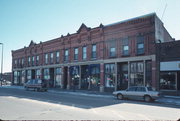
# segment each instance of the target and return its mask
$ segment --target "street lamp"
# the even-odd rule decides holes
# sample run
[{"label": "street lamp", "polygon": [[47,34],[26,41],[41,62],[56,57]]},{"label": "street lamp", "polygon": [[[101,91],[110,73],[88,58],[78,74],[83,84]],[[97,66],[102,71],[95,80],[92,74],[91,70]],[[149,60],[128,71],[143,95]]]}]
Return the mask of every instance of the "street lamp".
[{"label": "street lamp", "polygon": [[2,44],[2,52],[1,65],[1,76],[0,81],[1,79],[1,84],[2,86],[3,77],[3,73],[2,75],[3,71],[3,43],[0,43],[1,46]]}]

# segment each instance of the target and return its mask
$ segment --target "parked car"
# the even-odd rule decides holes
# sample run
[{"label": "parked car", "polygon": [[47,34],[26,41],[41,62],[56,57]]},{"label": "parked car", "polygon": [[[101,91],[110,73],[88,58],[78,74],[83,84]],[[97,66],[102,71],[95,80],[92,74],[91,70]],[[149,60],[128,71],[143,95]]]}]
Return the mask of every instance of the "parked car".
[{"label": "parked car", "polygon": [[30,79],[32,80],[28,80],[24,85],[24,87],[26,90],[33,89],[36,91],[47,91],[48,87],[47,89],[47,81],[38,79]]},{"label": "parked car", "polygon": [[126,99],[126,98],[128,99],[143,100],[147,102],[153,101],[157,99],[160,95],[160,93],[156,91],[153,90],[152,87],[138,86],[132,86],[125,90],[117,91],[113,92],[113,95],[117,97],[118,99],[123,100],[121,99]]}]

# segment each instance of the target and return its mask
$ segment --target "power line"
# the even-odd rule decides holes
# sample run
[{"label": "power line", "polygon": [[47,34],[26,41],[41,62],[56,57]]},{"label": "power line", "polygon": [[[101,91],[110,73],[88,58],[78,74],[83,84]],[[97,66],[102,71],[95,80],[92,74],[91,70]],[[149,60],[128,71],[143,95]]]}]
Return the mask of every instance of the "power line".
[{"label": "power line", "polygon": [[167,2],[164,9],[161,19],[161,21],[162,21],[165,11],[167,7]]}]

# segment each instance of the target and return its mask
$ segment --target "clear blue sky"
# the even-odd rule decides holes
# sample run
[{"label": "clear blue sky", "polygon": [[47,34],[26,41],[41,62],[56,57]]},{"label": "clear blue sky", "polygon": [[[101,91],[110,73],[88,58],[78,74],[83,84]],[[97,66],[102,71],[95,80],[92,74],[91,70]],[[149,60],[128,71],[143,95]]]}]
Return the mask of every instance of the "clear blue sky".
[{"label": "clear blue sky", "polygon": [[29,45],[30,41],[33,40],[38,43],[59,37],[63,34],[63,35],[67,35],[67,33],[75,33],[79,28],[82,23],[84,23],[90,27],[97,27],[101,23],[105,25],[124,20],[138,16],[154,12],[161,18],[166,5],[167,3],[167,7],[164,16],[162,20],[166,28],[172,36],[176,39],[180,39],[180,0],[0,0],[0,43],[4,43],[4,64],[3,69],[5,73],[11,71],[11,62],[12,59],[11,54],[11,50],[15,50]]}]

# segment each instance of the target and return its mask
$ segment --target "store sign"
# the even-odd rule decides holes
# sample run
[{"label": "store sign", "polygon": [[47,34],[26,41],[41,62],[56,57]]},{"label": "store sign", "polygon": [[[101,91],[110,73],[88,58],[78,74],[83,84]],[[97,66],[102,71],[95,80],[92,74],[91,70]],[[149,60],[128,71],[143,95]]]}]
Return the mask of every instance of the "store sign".
[{"label": "store sign", "polygon": [[180,61],[172,61],[170,62],[161,62],[160,65],[160,70],[163,71],[180,71]]}]

